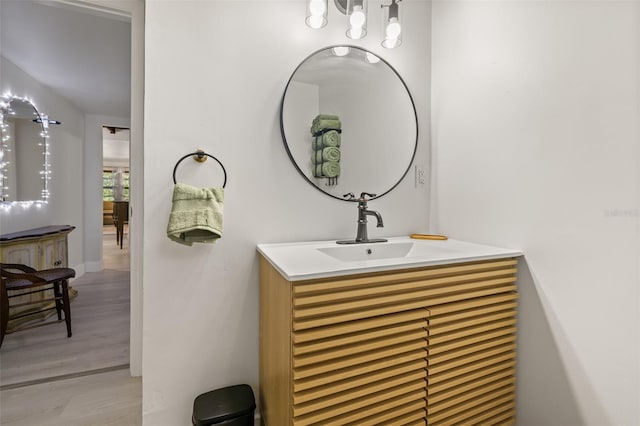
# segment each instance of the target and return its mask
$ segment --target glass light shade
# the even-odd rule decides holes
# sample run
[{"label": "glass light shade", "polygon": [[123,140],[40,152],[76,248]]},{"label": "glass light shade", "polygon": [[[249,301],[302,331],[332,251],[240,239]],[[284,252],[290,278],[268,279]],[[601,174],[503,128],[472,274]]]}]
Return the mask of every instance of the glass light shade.
[{"label": "glass light shade", "polygon": [[380,58],[374,54],[370,52],[366,52],[365,57],[368,63],[373,64],[380,62]]},{"label": "glass light shade", "polygon": [[368,5],[367,0],[348,0],[347,7],[347,15],[349,19],[349,27],[346,33],[347,37],[354,39],[360,39],[366,36],[367,30],[367,17]]},{"label": "glass light shade", "polygon": [[328,20],[327,17],[327,0],[307,0],[307,8],[306,19],[305,21],[308,26],[315,29],[318,29],[326,26]]},{"label": "glass light shade", "polygon": [[341,56],[345,56],[349,54],[350,50],[351,49],[347,46],[337,46],[332,48],[332,53],[336,56],[340,57]]},{"label": "glass light shade", "polygon": [[384,27],[384,39],[381,45],[385,48],[394,48],[400,46],[402,43],[402,29],[400,8],[396,0],[392,0],[392,2],[389,6],[384,8],[384,19],[383,23]]}]

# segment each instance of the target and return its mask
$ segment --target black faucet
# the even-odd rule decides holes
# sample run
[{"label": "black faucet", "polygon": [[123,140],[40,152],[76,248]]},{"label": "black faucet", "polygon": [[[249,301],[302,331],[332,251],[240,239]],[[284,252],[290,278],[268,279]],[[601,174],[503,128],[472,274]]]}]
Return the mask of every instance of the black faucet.
[{"label": "black faucet", "polygon": [[[369,239],[367,229],[367,215],[375,216],[377,221],[377,227],[383,227],[383,220],[381,215],[378,211],[369,210],[367,206],[367,201],[377,195],[375,194],[363,192],[357,200],[358,202],[358,217],[357,234],[355,240],[347,240],[337,241],[338,244],[352,244],[369,243],[386,242],[386,239]],[[354,200],[355,196],[351,193],[343,195],[350,200]]]}]

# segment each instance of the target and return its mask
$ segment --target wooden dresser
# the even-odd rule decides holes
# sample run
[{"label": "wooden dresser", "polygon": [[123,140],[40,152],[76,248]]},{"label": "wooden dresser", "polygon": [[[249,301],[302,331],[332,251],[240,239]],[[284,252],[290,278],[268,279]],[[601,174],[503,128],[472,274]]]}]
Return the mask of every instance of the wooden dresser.
[{"label": "wooden dresser", "polygon": [[[68,267],[68,234],[76,228],[69,225],[55,225],[21,231],[13,233],[0,235],[0,263],[14,263],[23,264],[39,270],[60,267]],[[30,310],[40,309],[48,303],[54,306],[52,302],[48,302],[39,307],[35,305],[27,307],[10,307],[9,316],[8,330],[27,321],[34,321],[43,320],[55,313],[55,309],[42,314],[20,319],[11,320],[11,316]],[[13,299],[12,304],[48,298],[52,297],[52,292],[32,294]],[[74,298],[77,294],[76,290],[69,287],[69,298]]]}]

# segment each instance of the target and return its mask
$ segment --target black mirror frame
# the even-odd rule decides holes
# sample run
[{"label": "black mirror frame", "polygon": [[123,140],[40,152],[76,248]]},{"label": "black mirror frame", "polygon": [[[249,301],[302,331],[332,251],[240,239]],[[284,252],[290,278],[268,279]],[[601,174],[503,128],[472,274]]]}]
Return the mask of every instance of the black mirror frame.
[{"label": "black mirror frame", "polygon": [[[317,50],[309,55],[295,68],[286,84],[280,103],[280,127],[283,144],[290,160],[300,175],[314,188],[332,198],[343,201],[357,202],[357,199],[347,199],[335,196],[325,191],[309,179],[300,168],[289,149],[286,138],[283,119],[283,111],[285,98],[290,84],[299,68],[309,59],[320,52],[337,47],[347,47],[351,49],[357,49],[366,52],[370,52],[362,47],[350,45],[334,45]],[[387,194],[397,187],[404,179],[410,170],[416,155],[419,137],[419,125],[417,113],[414,100],[410,91],[404,80],[393,66],[390,65],[387,61],[376,54],[379,59],[389,67],[398,78],[407,92],[413,111],[416,124],[416,132],[414,148],[409,162],[405,171],[395,184],[394,184],[386,191],[371,198],[373,200],[381,197]]]}]

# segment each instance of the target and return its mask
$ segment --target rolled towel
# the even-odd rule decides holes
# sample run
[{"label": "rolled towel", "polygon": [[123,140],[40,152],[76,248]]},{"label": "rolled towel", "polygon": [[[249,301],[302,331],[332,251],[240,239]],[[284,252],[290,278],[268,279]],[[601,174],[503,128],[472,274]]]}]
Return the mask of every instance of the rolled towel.
[{"label": "rolled towel", "polygon": [[328,147],[315,151],[312,155],[311,160],[313,164],[319,164],[323,162],[329,161],[338,162],[340,161],[341,153],[339,148],[335,147]]},{"label": "rolled towel", "polygon": [[330,146],[330,147],[323,148],[322,153],[323,160],[327,162],[339,162],[341,157],[341,153],[339,148]]},{"label": "rolled towel", "polygon": [[319,176],[331,178],[338,177],[340,173],[340,166],[338,162],[327,161],[329,162],[324,162],[316,167],[316,168],[320,167],[320,172]]},{"label": "rolled towel", "polygon": [[331,130],[323,134],[322,140],[323,146],[324,147],[339,147],[341,144],[341,135],[335,130]]},{"label": "rolled towel", "polygon": [[339,116],[338,115],[326,114],[319,114],[314,118],[313,122],[315,123],[321,120],[339,120]]},{"label": "rolled towel", "polygon": [[322,130],[329,129],[341,129],[341,124],[340,120],[331,120],[321,119],[313,123],[310,130],[312,134],[315,134]]}]

